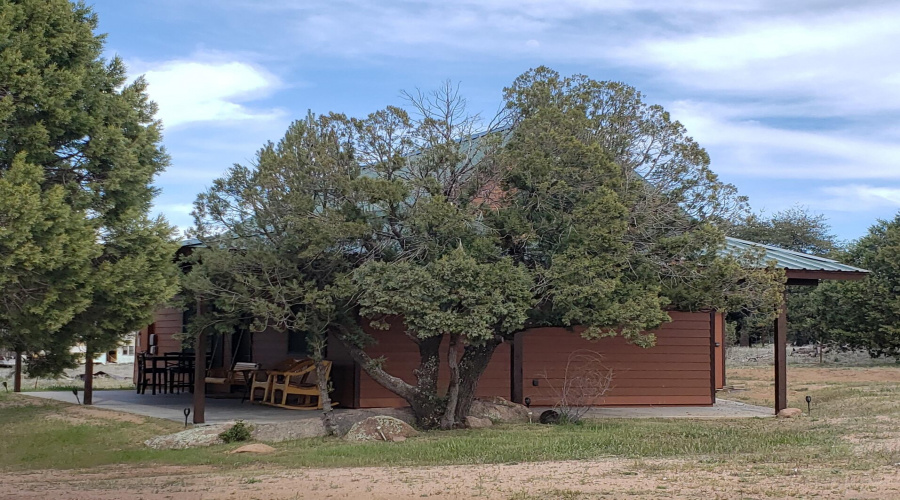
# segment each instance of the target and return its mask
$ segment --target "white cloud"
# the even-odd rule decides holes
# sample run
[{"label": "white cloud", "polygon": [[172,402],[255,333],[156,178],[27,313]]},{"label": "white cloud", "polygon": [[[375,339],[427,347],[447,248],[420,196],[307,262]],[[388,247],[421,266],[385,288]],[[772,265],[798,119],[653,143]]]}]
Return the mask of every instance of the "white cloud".
[{"label": "white cloud", "polygon": [[280,111],[273,109],[256,109],[243,103],[265,96],[280,85],[278,79],[264,70],[245,62],[235,61],[226,61],[207,62],[199,60],[174,60],[147,65],[143,72],[149,84],[148,93],[159,106],[158,116],[168,128],[193,122],[263,120],[280,116]]},{"label": "white cloud", "polygon": [[850,127],[831,130],[793,130],[767,125],[755,120],[743,118],[728,106],[685,101],[679,101],[668,106],[673,116],[683,123],[696,140],[710,151],[713,169],[717,172],[746,177],[812,179],[900,179],[900,144],[888,136],[863,133]]},{"label": "white cloud", "polygon": [[844,186],[825,187],[820,190],[825,196],[814,202],[814,206],[831,210],[851,212],[862,212],[886,208],[896,211],[900,208],[900,188],[852,184]]}]

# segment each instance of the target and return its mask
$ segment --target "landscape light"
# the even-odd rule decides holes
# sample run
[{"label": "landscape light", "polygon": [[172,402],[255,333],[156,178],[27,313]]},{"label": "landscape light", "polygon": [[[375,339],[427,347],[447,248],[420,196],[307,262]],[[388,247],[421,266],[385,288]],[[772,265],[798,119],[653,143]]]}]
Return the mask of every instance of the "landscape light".
[{"label": "landscape light", "polygon": [[189,408],[184,408],[183,412],[185,419],[185,429],[188,425],[188,418],[191,412],[191,409]]},{"label": "landscape light", "polygon": [[808,406],[808,414],[812,413],[811,412],[811,396],[807,395],[805,398],[806,401]]}]

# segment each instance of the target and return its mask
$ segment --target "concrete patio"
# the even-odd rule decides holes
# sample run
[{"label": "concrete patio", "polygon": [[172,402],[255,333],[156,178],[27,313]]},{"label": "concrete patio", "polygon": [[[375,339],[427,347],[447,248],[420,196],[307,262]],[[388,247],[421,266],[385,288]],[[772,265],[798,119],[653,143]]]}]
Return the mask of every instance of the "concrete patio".
[{"label": "concrete patio", "polygon": [[[632,408],[610,407],[592,408],[586,418],[743,418],[774,416],[773,409],[720,399],[712,407],[636,407]],[[184,408],[192,408],[192,395],[188,393],[176,394],[139,395],[132,390],[94,391],[94,407],[98,408],[184,422]],[[286,409],[246,402],[241,403],[240,399],[206,398],[206,422],[211,424],[233,421],[238,419],[257,424],[279,423],[308,418],[318,418],[320,414],[316,411]],[[66,390],[22,393],[29,396],[77,404],[74,394]],[[337,414],[359,410],[338,408],[334,410]],[[533,408],[535,419],[545,408]],[[378,409],[370,409],[365,411],[378,415]]]}]

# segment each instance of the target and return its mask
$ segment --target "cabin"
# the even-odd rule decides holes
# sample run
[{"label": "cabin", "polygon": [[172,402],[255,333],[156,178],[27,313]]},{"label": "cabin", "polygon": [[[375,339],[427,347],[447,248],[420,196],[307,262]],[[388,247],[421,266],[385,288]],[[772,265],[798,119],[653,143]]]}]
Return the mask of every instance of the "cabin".
[{"label": "cabin", "polygon": [[[602,406],[709,406],[715,403],[717,390],[726,384],[723,314],[714,311],[688,312],[671,311],[671,320],[652,332],[657,338],[655,347],[643,348],[630,344],[621,337],[610,337],[592,341],[583,339],[578,328],[537,328],[520,332],[512,341],[499,345],[477,387],[477,396],[485,398],[498,396],[515,402],[540,406],[553,406],[559,402],[559,393],[574,353],[584,352],[595,353],[611,381],[606,392],[591,399],[591,404]],[[209,368],[233,366],[237,362],[253,362],[266,369],[289,357],[302,357],[307,350],[303,333],[290,334],[271,330],[212,337],[208,344]],[[325,357],[332,362],[333,401],[346,408],[405,407],[406,402],[370,378],[338,341],[330,339]],[[742,252],[752,247],[765,252],[765,260],[785,270],[789,285],[815,286],[821,279],[861,279],[868,271],[827,259],[729,237],[724,252]],[[411,382],[415,380],[413,372],[419,360],[418,347],[405,336],[402,323],[395,322],[386,330],[374,330],[362,325],[378,342],[366,351],[373,358],[384,358],[387,372]],[[138,334],[136,344],[138,352],[166,353],[181,350],[181,338],[188,313],[177,308],[167,307],[156,310],[154,322]],[[776,411],[786,406],[785,312],[783,307],[776,328]],[[196,240],[188,240],[181,252],[203,244]],[[447,378],[447,369],[440,373]],[[440,385],[446,387],[445,378]]]}]

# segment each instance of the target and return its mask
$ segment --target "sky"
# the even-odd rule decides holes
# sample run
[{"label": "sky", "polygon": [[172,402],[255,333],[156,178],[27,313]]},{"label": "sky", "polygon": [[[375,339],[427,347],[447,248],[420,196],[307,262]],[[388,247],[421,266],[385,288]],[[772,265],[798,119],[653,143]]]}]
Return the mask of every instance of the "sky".
[{"label": "sky", "polygon": [[502,89],[530,68],[546,65],[565,75],[584,74],[594,79],[622,81],[642,91],[647,102],[664,106],[710,154],[713,170],[749,197],[752,209],[768,214],[798,205],[826,216],[840,240],[858,239],[877,219],[893,218],[900,205],[900,2],[865,0],[642,0],[457,0],[453,1],[337,0],[97,0],[91,3],[100,20],[99,32],[107,33],[106,55],[123,57],[132,76],[144,75],[164,125],[164,144],[172,159],[170,168],[155,181],[161,191],[154,208],[183,230],[191,225],[190,211],[194,198],[234,163],[249,164],[265,141],[277,141],[292,121],[308,114],[334,111],[360,117],[389,105],[403,105],[401,91],[431,90],[448,81],[458,83],[471,111],[492,117],[501,104]]}]

